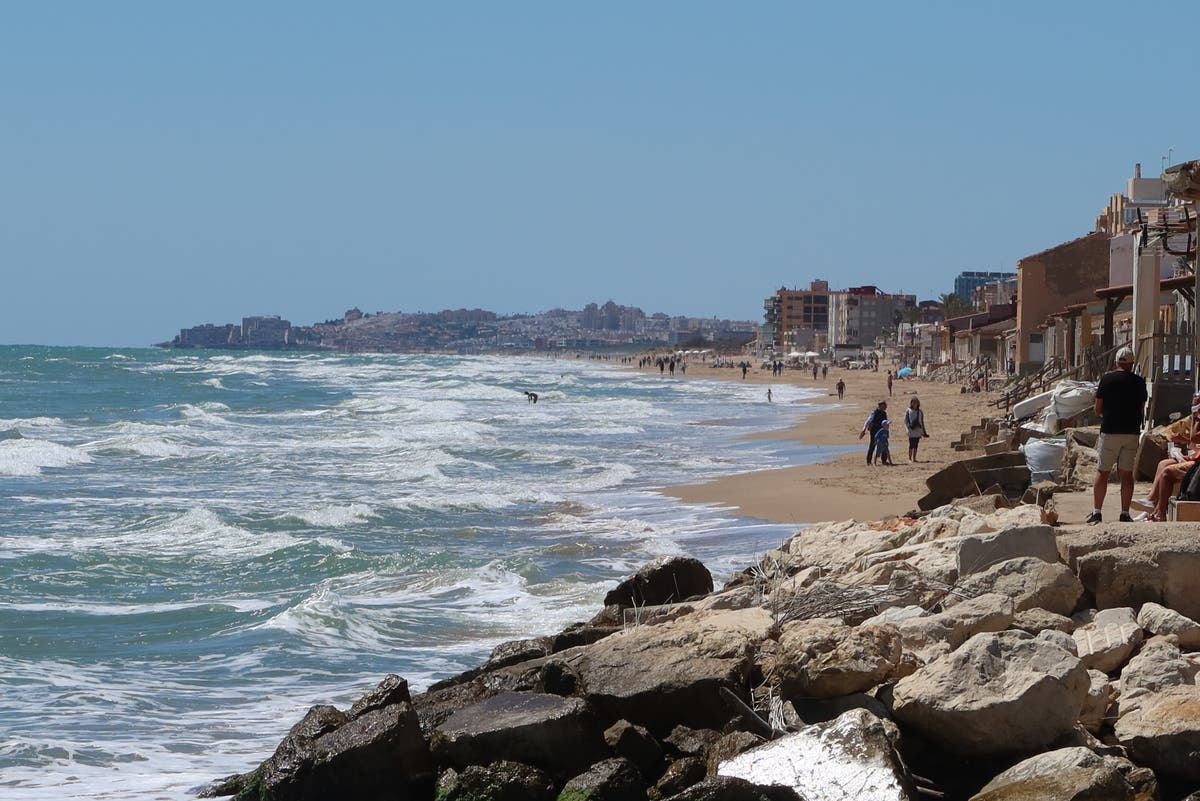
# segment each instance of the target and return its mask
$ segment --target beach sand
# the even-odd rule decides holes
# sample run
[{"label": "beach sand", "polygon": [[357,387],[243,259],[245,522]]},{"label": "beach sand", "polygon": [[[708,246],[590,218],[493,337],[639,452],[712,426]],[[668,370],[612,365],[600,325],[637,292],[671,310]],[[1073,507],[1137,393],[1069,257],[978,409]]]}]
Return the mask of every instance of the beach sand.
[{"label": "beach sand", "polygon": [[[791,429],[753,436],[766,439],[795,439],[808,445],[853,447],[853,451],[826,462],[734,475],[699,484],[665,488],[662,492],[690,503],[713,504],[761,520],[796,524],[850,519],[871,520],[902,514],[917,507],[917,499],[926,493],[925,479],[954,460],[983,454],[979,452],[958,453],[950,447],[962,433],[997,411],[987,404],[995,394],[960,393],[959,386],[918,380],[894,381],[892,397],[888,396],[885,367],[878,372],[831,369],[826,379],[813,380],[811,372],[788,369],[781,378],[753,367],[744,381],[763,385],[764,394],[769,386],[786,384],[823,390],[823,396],[804,403],[828,407],[800,414]],[[866,418],[879,400],[887,400],[892,421],[891,452],[895,467],[865,464],[866,440],[857,438]],[[909,463],[902,415],[914,396],[920,399],[930,437],[921,441],[917,463]],[[742,381],[740,370],[689,363],[686,374],[674,380],[705,378]],[[845,400],[838,402],[835,386],[839,377],[846,382]]]}]

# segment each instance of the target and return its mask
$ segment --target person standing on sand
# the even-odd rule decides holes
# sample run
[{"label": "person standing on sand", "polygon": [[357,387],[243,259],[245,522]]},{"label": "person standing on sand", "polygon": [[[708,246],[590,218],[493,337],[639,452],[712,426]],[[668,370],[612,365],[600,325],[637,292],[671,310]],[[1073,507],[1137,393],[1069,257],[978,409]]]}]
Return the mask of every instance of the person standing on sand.
[{"label": "person standing on sand", "polygon": [[887,374],[887,388],[889,397],[893,397],[893,380],[894,380],[892,371],[888,369]]},{"label": "person standing on sand", "polygon": [[1110,475],[1115,463],[1120,477],[1121,512],[1119,518],[1120,522],[1133,522],[1129,512],[1135,484],[1133,470],[1144,408],[1148,397],[1145,380],[1133,372],[1134,352],[1126,346],[1116,353],[1116,369],[1105,374],[1100,380],[1096,391],[1094,411],[1101,418],[1100,437],[1097,445],[1098,461],[1093,491],[1094,509],[1085,520],[1090,526],[1102,522],[1102,508]]},{"label": "person standing on sand", "polygon": [[839,400],[844,399],[845,384],[843,379],[839,378],[839,379],[836,385]]},{"label": "person standing on sand", "polygon": [[869,435],[869,441],[866,459],[868,465],[872,464],[877,444],[876,435],[882,427],[884,422],[887,418],[887,401],[880,400],[876,408],[868,417],[859,435],[859,439]]},{"label": "person standing on sand", "polygon": [[874,438],[876,445],[876,454],[880,464],[891,466],[895,464],[890,457],[889,439],[890,423],[889,419],[884,419],[880,425],[879,430],[875,433]]},{"label": "person standing on sand", "polygon": [[909,408],[905,414],[905,424],[909,447],[908,454],[910,462],[916,463],[917,450],[922,438],[928,438],[929,434],[925,428],[923,412],[920,408],[920,401],[916,398],[912,398]]}]

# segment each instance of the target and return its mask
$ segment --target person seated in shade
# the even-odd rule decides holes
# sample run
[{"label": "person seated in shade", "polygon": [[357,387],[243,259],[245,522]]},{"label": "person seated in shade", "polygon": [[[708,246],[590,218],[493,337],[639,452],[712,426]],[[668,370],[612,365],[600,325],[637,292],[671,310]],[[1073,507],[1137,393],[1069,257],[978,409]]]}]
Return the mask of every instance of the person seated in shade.
[{"label": "person seated in shade", "polygon": [[1170,443],[1183,449],[1179,454],[1169,456],[1158,463],[1148,498],[1133,501],[1132,505],[1145,510],[1137,520],[1161,521],[1166,519],[1170,498],[1175,494],[1176,488],[1188,470],[1200,457],[1200,392],[1192,396],[1191,416],[1178,421],[1166,430]]}]

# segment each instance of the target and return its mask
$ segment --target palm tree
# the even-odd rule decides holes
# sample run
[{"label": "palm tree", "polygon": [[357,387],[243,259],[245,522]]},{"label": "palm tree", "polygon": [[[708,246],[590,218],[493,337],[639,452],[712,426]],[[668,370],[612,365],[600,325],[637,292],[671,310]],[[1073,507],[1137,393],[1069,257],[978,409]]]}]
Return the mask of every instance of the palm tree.
[{"label": "palm tree", "polygon": [[972,311],[970,304],[955,293],[946,293],[939,296],[939,301],[943,306],[945,318],[948,319],[968,314]]}]

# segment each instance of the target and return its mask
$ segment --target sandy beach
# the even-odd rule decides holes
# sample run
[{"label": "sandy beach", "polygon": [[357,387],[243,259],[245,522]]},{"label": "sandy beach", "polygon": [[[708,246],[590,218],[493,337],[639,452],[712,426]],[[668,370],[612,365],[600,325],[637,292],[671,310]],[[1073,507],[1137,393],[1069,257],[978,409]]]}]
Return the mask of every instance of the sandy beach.
[{"label": "sandy beach", "polygon": [[[773,377],[770,371],[752,368],[744,380],[739,369],[713,368],[690,362],[685,375],[675,380],[703,378],[753,382],[764,386],[787,384],[822,390],[822,396],[804,403],[827,407],[816,411],[799,412],[793,427],[757,437],[794,439],[810,445],[845,446],[855,449],[831,461],[729,476],[701,484],[664,488],[664,493],[691,503],[705,503],[738,510],[742,515],[782,523],[809,523],[843,519],[873,520],[904,513],[917,507],[917,499],[926,493],[925,478],[963,455],[950,448],[962,432],[996,411],[987,404],[994,394],[960,393],[959,386],[918,380],[896,380],[889,398],[886,367],[878,371],[831,369],[825,379],[813,380],[811,372],[787,369],[782,377]],[[880,400],[887,400],[892,418],[891,453],[896,466],[868,466],[865,461],[866,441],[857,439],[866,417]],[[913,396],[920,399],[930,437],[921,442],[916,463],[909,463],[902,416]],[[846,384],[845,400],[838,401],[835,385],[840,377]]]}]

